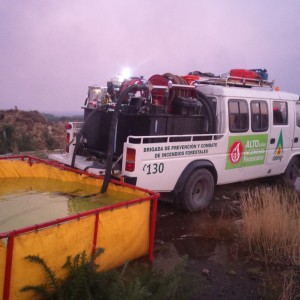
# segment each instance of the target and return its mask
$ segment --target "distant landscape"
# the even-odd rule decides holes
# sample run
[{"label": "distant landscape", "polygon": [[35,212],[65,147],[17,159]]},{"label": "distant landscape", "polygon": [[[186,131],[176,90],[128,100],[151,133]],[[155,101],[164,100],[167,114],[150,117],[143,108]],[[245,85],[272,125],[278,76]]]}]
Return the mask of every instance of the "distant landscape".
[{"label": "distant landscape", "polygon": [[44,150],[65,149],[65,124],[70,121],[82,121],[84,115],[77,114],[71,115],[70,113],[67,115],[62,115],[46,113],[42,113],[35,110],[33,111],[24,111],[16,109],[12,109],[8,110],[0,110],[0,154],[5,154],[9,153],[16,154],[22,152]]},{"label": "distant landscape", "polygon": [[83,110],[75,110],[73,111],[46,111],[40,112],[44,115],[53,115],[55,117],[69,117],[78,116],[76,117],[83,115]]}]

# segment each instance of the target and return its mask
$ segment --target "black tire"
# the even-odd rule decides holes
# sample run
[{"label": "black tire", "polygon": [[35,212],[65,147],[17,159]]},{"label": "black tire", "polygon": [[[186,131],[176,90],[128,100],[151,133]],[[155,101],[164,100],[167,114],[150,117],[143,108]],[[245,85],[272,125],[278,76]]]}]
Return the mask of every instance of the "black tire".
[{"label": "black tire", "polygon": [[300,161],[298,157],[293,157],[290,161],[282,177],[285,184],[290,187],[294,187],[295,186],[295,182],[297,178],[299,175]]},{"label": "black tire", "polygon": [[210,171],[204,168],[200,168],[192,172],[186,181],[183,190],[180,195],[180,201],[182,208],[190,212],[194,212],[199,211],[207,207],[210,203],[212,199],[214,191],[214,187],[215,185],[213,176]]}]

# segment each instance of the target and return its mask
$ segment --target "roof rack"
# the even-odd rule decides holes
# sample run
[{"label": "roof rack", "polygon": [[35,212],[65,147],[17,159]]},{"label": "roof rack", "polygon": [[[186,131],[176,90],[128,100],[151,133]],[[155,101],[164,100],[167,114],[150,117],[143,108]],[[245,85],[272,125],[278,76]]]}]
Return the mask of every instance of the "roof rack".
[{"label": "roof rack", "polygon": [[228,86],[249,87],[268,87],[272,88],[274,84],[274,81],[269,81],[260,79],[248,78],[231,76],[228,74],[224,75],[219,76],[221,77],[203,77],[198,80],[197,80],[193,83],[200,84],[206,84],[217,85]]}]

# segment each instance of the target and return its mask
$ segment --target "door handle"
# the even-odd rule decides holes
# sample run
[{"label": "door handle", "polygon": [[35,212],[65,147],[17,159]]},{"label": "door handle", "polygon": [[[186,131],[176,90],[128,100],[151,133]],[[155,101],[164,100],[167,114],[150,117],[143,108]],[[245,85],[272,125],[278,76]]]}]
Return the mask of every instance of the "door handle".
[{"label": "door handle", "polygon": [[275,142],[275,138],[271,138],[270,143],[270,144],[274,144]]},{"label": "door handle", "polygon": [[298,143],[298,139],[299,141],[298,137],[295,137],[294,139],[294,143]]}]

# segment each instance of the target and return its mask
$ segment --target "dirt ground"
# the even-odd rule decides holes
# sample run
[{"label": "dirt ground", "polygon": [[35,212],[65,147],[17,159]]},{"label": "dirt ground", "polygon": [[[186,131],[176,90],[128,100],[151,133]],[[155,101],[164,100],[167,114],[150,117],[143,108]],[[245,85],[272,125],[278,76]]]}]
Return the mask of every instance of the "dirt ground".
[{"label": "dirt ground", "polygon": [[[212,203],[209,208],[202,212],[192,214],[176,210],[170,203],[159,202],[156,236],[156,250],[154,266],[158,268],[162,268],[166,271],[171,269],[179,262],[181,257],[187,255],[186,276],[196,277],[197,289],[192,299],[226,299],[230,300],[253,299],[279,299],[282,292],[284,274],[291,272],[291,268],[284,266],[267,266],[253,257],[249,256],[239,234],[242,224],[239,199],[241,194],[257,186],[277,184],[277,178],[271,178],[217,187]],[[297,283],[300,285],[299,269],[293,269]],[[163,195],[164,200],[170,200],[168,195]],[[299,290],[295,290],[294,295],[299,294]]]}]

